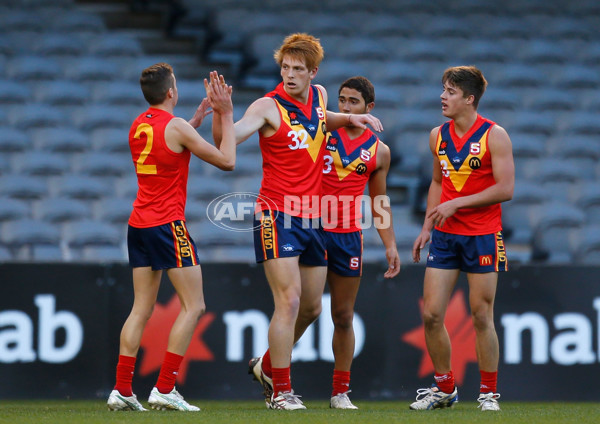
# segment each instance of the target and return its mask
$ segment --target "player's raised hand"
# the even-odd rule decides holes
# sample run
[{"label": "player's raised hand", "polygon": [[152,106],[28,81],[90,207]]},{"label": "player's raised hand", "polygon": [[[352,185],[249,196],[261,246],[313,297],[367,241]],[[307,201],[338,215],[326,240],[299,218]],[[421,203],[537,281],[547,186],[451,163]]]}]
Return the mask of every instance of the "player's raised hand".
[{"label": "player's raised hand", "polygon": [[212,110],[210,110],[210,101],[205,97],[197,108],[192,118],[188,121],[191,126],[197,129],[201,125],[205,117],[212,113]]},{"label": "player's raised hand", "polygon": [[349,120],[349,125],[365,129],[366,129],[368,124],[376,131],[379,132],[383,131],[383,127],[381,121],[373,115],[369,114],[351,114]]},{"label": "player's raised hand", "polygon": [[231,98],[232,92],[232,87],[227,85],[223,75],[219,75],[215,70],[210,73],[210,82],[205,79],[204,82],[205,87],[210,104],[215,112],[220,114],[233,113],[233,107]]}]

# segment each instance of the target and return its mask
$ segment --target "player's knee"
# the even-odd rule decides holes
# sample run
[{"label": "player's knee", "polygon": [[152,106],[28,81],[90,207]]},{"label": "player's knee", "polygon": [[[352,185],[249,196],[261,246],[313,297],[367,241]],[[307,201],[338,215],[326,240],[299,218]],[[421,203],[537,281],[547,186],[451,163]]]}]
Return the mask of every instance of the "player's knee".
[{"label": "player's knee", "polygon": [[478,308],[480,309],[474,310],[471,313],[473,325],[476,331],[483,331],[488,329],[493,326],[493,318],[489,312],[489,308]]},{"label": "player's knee", "polygon": [[434,311],[423,311],[423,321],[424,325],[427,330],[439,328],[439,327],[443,326],[444,320],[442,315]]},{"label": "player's knee", "polygon": [[352,310],[338,309],[340,310],[332,310],[332,319],[336,328],[347,329],[352,327],[353,319],[354,314]]}]

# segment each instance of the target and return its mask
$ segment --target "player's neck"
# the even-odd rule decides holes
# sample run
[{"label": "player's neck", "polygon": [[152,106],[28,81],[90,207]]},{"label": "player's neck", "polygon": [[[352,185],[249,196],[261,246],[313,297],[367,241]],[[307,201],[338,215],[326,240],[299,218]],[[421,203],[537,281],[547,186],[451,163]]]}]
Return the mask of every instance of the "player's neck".
[{"label": "player's neck", "polygon": [[359,137],[363,134],[365,130],[361,128],[357,127],[344,127],[345,131],[351,141],[352,140],[356,139]]},{"label": "player's neck", "polygon": [[302,104],[306,104],[308,102],[310,86],[306,86],[308,87],[301,93],[300,94],[296,93],[291,93],[287,90],[285,86],[284,85],[284,89],[287,95],[296,101]]},{"label": "player's neck", "polygon": [[166,103],[160,103],[162,104],[155,105],[151,105],[152,108],[159,109],[167,112],[171,114],[173,114],[174,107],[173,106],[173,105]]},{"label": "player's neck", "polygon": [[454,130],[457,136],[461,137],[465,135],[469,131],[476,121],[478,116],[477,111],[469,111],[469,113],[465,113],[453,118],[454,124]]}]

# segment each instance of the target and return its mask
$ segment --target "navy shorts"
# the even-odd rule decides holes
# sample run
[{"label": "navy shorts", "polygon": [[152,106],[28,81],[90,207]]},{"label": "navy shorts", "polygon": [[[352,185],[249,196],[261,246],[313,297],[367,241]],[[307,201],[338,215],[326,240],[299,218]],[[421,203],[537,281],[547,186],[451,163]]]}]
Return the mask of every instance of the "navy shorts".
[{"label": "navy shorts", "polygon": [[339,233],[327,231],[323,231],[323,236],[325,240],[325,245],[327,250],[328,268],[331,271],[341,276],[354,277],[362,275],[362,263],[363,241],[362,230],[346,233]]},{"label": "navy shorts", "polygon": [[300,256],[299,260],[301,264],[312,266],[327,266],[327,256],[319,219],[310,220],[279,213],[273,218],[270,210],[265,210],[256,214],[254,218],[254,241],[256,261],[260,263],[270,259]]},{"label": "navy shorts", "polygon": [[483,273],[505,271],[509,270],[502,232],[484,235],[468,236],[446,233],[433,229],[427,262],[428,267],[444,269],[459,269],[464,272],[475,273]]},{"label": "navy shorts", "polygon": [[139,228],[128,226],[128,233],[127,240],[128,244],[129,262],[131,267],[150,267],[154,270],[158,270],[194,266],[199,264],[199,260],[196,246],[188,232],[187,227],[184,221],[178,220],[161,226],[145,228]]}]

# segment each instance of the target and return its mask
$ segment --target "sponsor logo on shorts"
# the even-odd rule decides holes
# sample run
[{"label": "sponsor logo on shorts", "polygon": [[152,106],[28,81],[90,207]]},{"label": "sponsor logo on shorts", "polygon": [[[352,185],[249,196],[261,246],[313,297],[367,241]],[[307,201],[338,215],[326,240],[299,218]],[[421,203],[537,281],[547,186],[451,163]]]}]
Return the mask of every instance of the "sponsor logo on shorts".
[{"label": "sponsor logo on shorts", "polygon": [[479,265],[482,266],[487,266],[492,265],[492,255],[480,255],[479,258]]},{"label": "sponsor logo on shorts", "polygon": [[290,252],[294,251],[294,246],[288,243],[282,246],[282,250],[285,252]]}]

